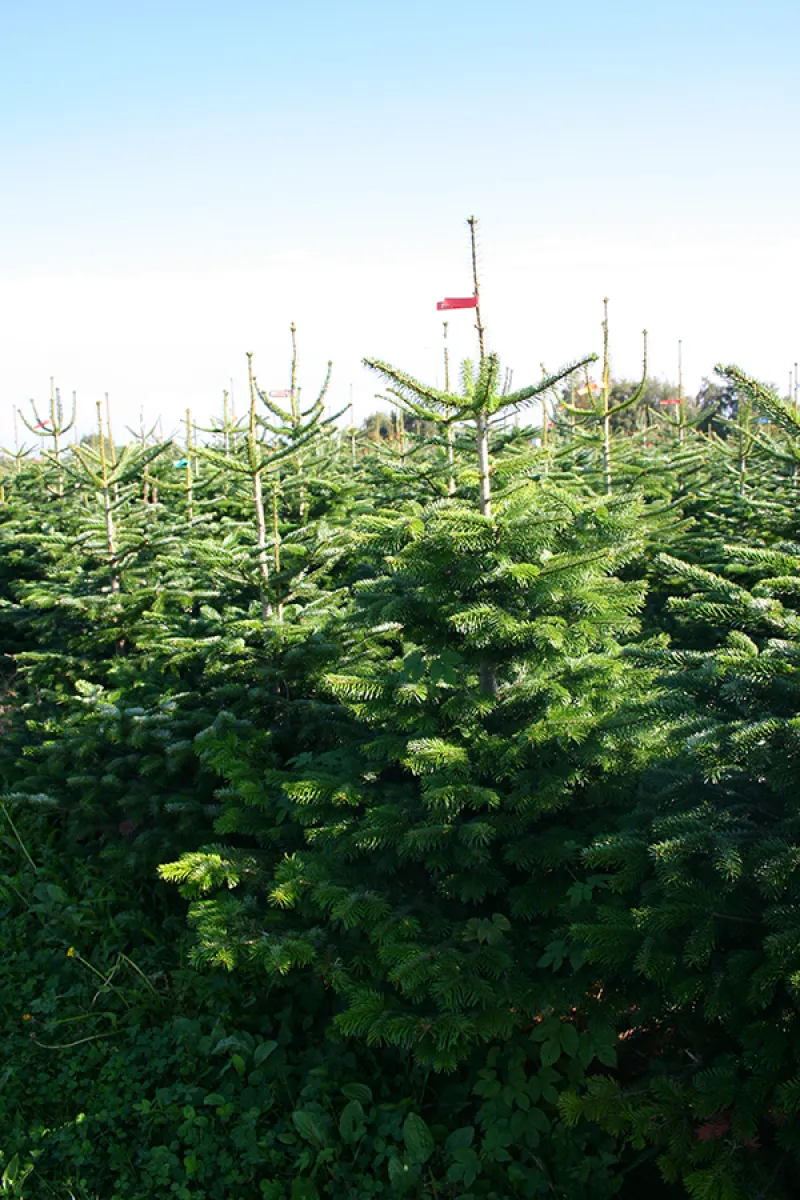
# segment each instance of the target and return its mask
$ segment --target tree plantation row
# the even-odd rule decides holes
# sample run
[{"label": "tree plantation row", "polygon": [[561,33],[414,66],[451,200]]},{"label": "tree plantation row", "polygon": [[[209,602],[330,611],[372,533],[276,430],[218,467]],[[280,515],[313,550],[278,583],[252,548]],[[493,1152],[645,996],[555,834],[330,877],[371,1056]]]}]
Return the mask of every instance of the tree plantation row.
[{"label": "tree plantation row", "polygon": [[519,389],[482,342],[441,391],[372,358],[390,413],[343,433],[325,407],[327,380],[312,402],[299,390],[296,353],[285,395],[262,392],[250,358],[250,411],[196,432],[187,414],[185,443],[113,439],[102,404],[95,439],[74,444],[56,398],[40,425],[44,455],[4,455],[0,512],[1,711],[0,1001],[6,1056],[0,1068],[0,1191],[30,1200],[189,1200],[562,1197],[566,1200],[689,1196],[699,1200],[788,1200],[800,1190],[800,898],[797,800],[800,777],[800,417],[794,405],[734,367],[719,368],[718,405],[660,404],[647,375],[627,388],[610,380],[607,331],[600,386],[591,389],[586,358]]}]

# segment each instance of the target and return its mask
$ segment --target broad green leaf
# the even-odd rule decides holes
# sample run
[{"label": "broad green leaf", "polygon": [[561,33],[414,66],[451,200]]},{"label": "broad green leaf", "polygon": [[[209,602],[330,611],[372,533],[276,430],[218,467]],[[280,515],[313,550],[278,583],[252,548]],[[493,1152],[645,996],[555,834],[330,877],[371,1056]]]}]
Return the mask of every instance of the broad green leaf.
[{"label": "broad green leaf", "polygon": [[455,686],[458,681],[458,676],[455,670],[440,660],[435,660],[431,662],[430,671],[430,676],[433,683],[443,683],[449,686]]},{"label": "broad green leaf", "polygon": [[434,1140],[430,1130],[425,1121],[415,1113],[409,1113],[404,1122],[403,1131],[404,1140],[409,1159],[412,1164],[416,1165],[425,1163],[434,1151]]},{"label": "broad green leaf", "polygon": [[348,1103],[343,1110],[339,1120],[339,1131],[345,1144],[351,1144],[357,1141],[362,1137],[365,1130],[363,1109],[359,1101],[353,1100]]},{"label": "broad green leaf", "polygon": [[7,1184],[13,1187],[19,1173],[19,1156],[15,1154],[10,1161],[3,1173],[1,1181],[3,1185]]},{"label": "broad green leaf", "polygon": [[560,1042],[553,1038],[543,1043],[539,1057],[543,1066],[551,1066],[561,1057],[561,1049]]},{"label": "broad green leaf", "polygon": [[393,1187],[404,1191],[410,1187],[417,1175],[416,1171],[412,1171],[410,1164],[398,1156],[389,1159],[388,1164],[388,1174],[390,1183]]},{"label": "broad green leaf", "polygon": [[600,1062],[609,1067],[616,1067],[617,1063],[617,1052],[615,1047],[607,1045],[599,1045],[596,1049],[597,1056]]},{"label": "broad green leaf", "polygon": [[292,1115],[292,1121],[301,1136],[312,1144],[318,1146],[324,1145],[326,1140],[323,1129],[318,1122],[316,1115],[304,1110],[297,1110]]},{"label": "broad green leaf", "polygon": [[579,1045],[579,1037],[578,1032],[575,1026],[568,1022],[562,1023],[560,1040],[563,1051],[570,1057],[575,1057],[578,1051]]},{"label": "broad green leaf", "polygon": [[475,1131],[473,1126],[466,1126],[455,1130],[449,1136],[445,1144],[446,1150],[451,1153],[470,1147],[473,1141]]},{"label": "broad green leaf", "polygon": [[403,665],[403,678],[411,682],[415,682],[421,679],[425,673],[425,662],[423,656],[419,651],[415,651],[406,656]]},{"label": "broad green leaf", "polygon": [[278,1043],[273,1040],[262,1042],[257,1046],[254,1053],[254,1063],[256,1067],[260,1066],[273,1052],[278,1047]]}]

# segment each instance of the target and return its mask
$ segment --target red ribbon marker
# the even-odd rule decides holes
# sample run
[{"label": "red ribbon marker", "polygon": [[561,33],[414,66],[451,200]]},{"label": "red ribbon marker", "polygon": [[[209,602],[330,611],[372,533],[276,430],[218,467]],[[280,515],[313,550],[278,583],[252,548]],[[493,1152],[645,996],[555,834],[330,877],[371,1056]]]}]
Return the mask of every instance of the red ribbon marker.
[{"label": "red ribbon marker", "polygon": [[476,308],[478,304],[478,295],[462,298],[455,298],[449,297],[437,303],[437,311],[443,311],[453,309],[457,309]]}]

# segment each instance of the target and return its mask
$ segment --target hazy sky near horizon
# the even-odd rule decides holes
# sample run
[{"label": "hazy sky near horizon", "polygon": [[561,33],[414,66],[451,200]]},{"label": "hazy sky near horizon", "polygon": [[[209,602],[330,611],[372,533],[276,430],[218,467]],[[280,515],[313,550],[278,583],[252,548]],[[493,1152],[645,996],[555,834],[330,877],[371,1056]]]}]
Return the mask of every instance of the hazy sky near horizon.
[{"label": "hazy sky near horizon", "polygon": [[[631,377],[641,369],[641,329],[649,329],[651,374],[676,378],[678,338],[689,389],[721,359],[785,388],[800,347],[797,302],[800,274],[797,40],[800,6],[771,0],[551,5],[535,0],[374,2],[145,0],[127,6],[93,0],[0,0],[0,436],[9,444],[13,406],[47,397],[51,375],[64,394],[77,390],[81,426],[88,429],[96,398],[109,391],[118,428],[163,416],[166,429],[175,429],[188,405],[201,421],[221,408],[222,389],[232,387],[239,412],[245,404],[247,350],[265,387],[287,385],[291,321],[298,323],[300,381],[309,393],[320,386],[328,357],[334,360],[331,400],[340,407],[352,393],[358,416],[376,408],[377,383],[359,363],[369,354],[442,384],[442,318],[435,301],[471,292],[467,215],[479,215],[483,314],[490,342],[520,384],[601,346],[602,300],[609,295],[613,370]],[[472,313],[449,313],[451,357],[474,353]]]}]

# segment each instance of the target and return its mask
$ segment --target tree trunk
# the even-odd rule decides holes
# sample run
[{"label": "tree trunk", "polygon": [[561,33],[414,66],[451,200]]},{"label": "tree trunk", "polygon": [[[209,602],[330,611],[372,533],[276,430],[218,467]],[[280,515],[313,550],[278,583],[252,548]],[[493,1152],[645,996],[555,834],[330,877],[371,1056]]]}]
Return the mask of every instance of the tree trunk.
[{"label": "tree trunk", "polygon": [[489,519],[492,515],[490,467],[489,442],[489,420],[487,412],[480,412],[477,417],[477,449],[480,484],[480,513]]},{"label": "tree trunk", "polygon": [[262,615],[265,621],[272,616],[272,607],[268,597],[269,579],[269,569],[267,551],[266,525],[261,475],[261,471],[256,471],[253,477],[253,496],[257,527],[257,540],[259,567],[262,583]]}]

